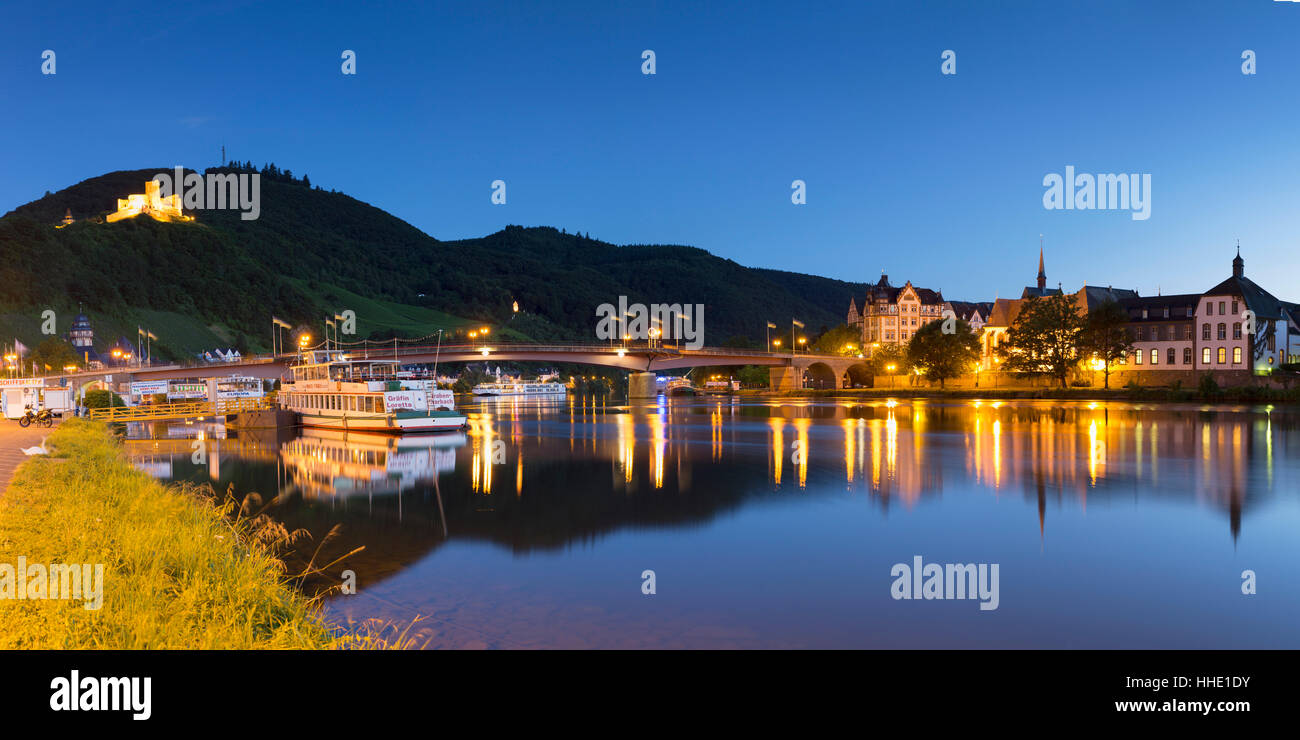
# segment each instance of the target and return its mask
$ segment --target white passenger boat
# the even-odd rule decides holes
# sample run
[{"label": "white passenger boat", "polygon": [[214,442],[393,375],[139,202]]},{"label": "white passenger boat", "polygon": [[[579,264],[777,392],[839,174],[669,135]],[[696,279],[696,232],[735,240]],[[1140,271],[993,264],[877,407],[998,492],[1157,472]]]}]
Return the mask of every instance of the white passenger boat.
[{"label": "white passenger boat", "polygon": [[300,413],[303,426],[356,432],[405,433],[461,430],[468,419],[455,411],[454,394],[449,390],[436,390],[427,380],[395,377],[391,374],[392,364],[349,358],[345,353],[316,351],[304,355],[304,361],[291,367],[292,379],[283,383],[278,397],[281,408]]},{"label": "white passenger boat", "polygon": [[473,395],[486,396],[512,396],[516,395],[533,396],[562,397],[567,393],[567,388],[563,383],[545,382],[497,382],[477,384],[472,390]]},{"label": "white passenger boat", "polygon": [[265,396],[261,379],[254,377],[232,375],[232,376],[217,379],[216,390],[218,399],[247,398],[260,398]]}]

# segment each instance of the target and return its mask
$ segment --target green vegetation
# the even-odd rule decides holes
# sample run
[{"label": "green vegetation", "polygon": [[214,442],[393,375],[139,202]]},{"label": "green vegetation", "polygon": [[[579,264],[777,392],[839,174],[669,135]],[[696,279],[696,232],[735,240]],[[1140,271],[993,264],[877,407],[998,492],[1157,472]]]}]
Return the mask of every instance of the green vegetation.
[{"label": "green vegetation", "polygon": [[1079,356],[1080,340],[1084,333],[1086,319],[1080,312],[1072,296],[1061,294],[1043,298],[1032,295],[1024,301],[1016,318],[999,349],[1006,370],[1022,374],[1046,373],[1058,379],[1061,388],[1065,388],[1067,376],[1077,363]]},{"label": "green vegetation", "polygon": [[21,465],[0,503],[0,562],[14,563],[21,554],[30,563],[104,564],[101,609],[88,611],[80,600],[0,600],[5,628],[0,634],[0,647],[56,649],[219,648],[326,648],[335,642],[314,604],[287,585],[278,560],[226,519],[224,512],[190,489],[169,489],[128,465],[104,426],[81,420],[65,421],[46,442],[61,459],[36,458]]},{"label": "green vegetation", "polygon": [[966,374],[979,357],[979,339],[965,320],[956,319],[952,332],[944,332],[946,320],[929,322],[916,331],[908,342],[906,353],[910,365],[919,370],[931,381],[937,380],[942,390],[946,379]]},{"label": "green vegetation", "polygon": [[124,400],[117,394],[110,390],[104,389],[92,389],[86,391],[84,395],[84,406],[91,409],[100,408],[122,407],[126,406]]},{"label": "green vegetation", "polygon": [[363,626],[356,634],[342,635],[322,619],[319,603],[295,590],[274,550],[276,542],[301,538],[229,501],[218,505],[208,488],[166,486],[131,467],[104,425],[74,418],[62,423],[45,442],[53,456],[33,458],[20,466],[0,501],[0,563],[15,564],[20,555],[30,564],[103,564],[102,607],[86,610],[86,599],[0,600],[0,649],[26,648],[47,649],[239,649],[408,647],[406,633]]},{"label": "green vegetation", "polygon": [[64,367],[70,365],[80,365],[82,359],[74,350],[70,344],[54,337],[48,337],[35,347],[24,359],[24,365],[30,367],[34,365],[38,372],[61,372]]},{"label": "green vegetation", "polygon": [[860,346],[861,334],[860,329],[842,324],[822,333],[811,345],[811,351],[827,354],[834,354],[844,356],[855,356],[863,351]]},{"label": "green vegetation", "polygon": [[1108,300],[1089,313],[1084,328],[1079,337],[1080,356],[1094,358],[1103,364],[1104,387],[1109,389],[1109,378],[1111,367],[1132,350],[1133,344],[1127,325],[1130,320],[1127,311],[1115,300]]},{"label": "green vegetation", "polygon": [[[199,210],[195,223],[159,223],[143,216],[110,224],[97,222],[121,197],[142,191],[144,182],[169,167],[115,172],[90,179],[17,208],[0,220],[0,246],[7,258],[0,271],[6,289],[0,296],[0,328],[35,342],[35,318],[57,296],[61,333],[79,303],[91,315],[99,340],[125,335],[133,340],[137,323],[156,332],[155,357],[178,357],[219,344],[249,352],[269,349],[272,313],[323,338],[322,318],[347,308],[357,312],[358,335],[422,336],[439,327],[477,323],[500,327],[502,338],[592,339],[597,305],[627,296],[630,303],[704,303],[706,342],[716,344],[733,335],[761,341],[766,320],[783,323],[793,316],[811,325],[837,325],[851,295],[866,289],[864,285],[778,271],[750,269],[693,247],[652,245],[618,246],[553,228],[512,226],[484,238],[442,242],[381,210],[337,192],[323,190],[270,165],[262,170],[261,211],[257,220],[244,221],[237,210]],[[78,223],[55,229],[68,208]],[[245,163],[209,172],[245,171],[252,167]]]}]

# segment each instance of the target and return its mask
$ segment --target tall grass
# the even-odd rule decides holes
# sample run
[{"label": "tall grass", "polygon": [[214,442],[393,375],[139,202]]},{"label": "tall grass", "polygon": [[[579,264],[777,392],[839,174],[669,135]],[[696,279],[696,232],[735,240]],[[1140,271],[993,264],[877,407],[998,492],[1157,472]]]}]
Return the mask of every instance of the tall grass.
[{"label": "tall grass", "polygon": [[402,643],[332,629],[323,618],[320,603],[296,591],[262,532],[231,512],[230,503],[222,504],[191,486],[167,486],[132,468],[104,425],[78,419],[66,420],[46,441],[51,458],[32,458],[19,467],[8,490],[0,497],[0,563],[15,564],[19,555],[31,563],[104,564],[103,605],[98,611],[85,610],[83,600],[0,600],[0,648],[115,648],[267,649],[407,646]]}]

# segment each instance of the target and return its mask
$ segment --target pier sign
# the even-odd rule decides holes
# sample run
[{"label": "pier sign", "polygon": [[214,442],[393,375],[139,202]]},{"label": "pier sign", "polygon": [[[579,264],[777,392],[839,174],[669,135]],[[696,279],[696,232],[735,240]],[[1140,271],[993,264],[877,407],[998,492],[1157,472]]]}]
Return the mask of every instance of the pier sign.
[{"label": "pier sign", "polygon": [[207,386],[203,383],[171,383],[167,392],[169,399],[180,399],[203,398],[207,397]]},{"label": "pier sign", "polygon": [[164,380],[158,381],[142,381],[132,382],[130,386],[130,394],[133,396],[142,396],[168,393],[168,381]]}]

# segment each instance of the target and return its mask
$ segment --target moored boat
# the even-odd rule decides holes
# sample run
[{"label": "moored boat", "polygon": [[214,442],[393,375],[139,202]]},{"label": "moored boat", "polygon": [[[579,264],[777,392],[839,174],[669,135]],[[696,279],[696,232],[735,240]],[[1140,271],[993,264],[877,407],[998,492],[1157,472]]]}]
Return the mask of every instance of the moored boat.
[{"label": "moored boat", "polygon": [[473,395],[486,396],[503,396],[514,395],[537,396],[564,396],[567,392],[567,388],[563,383],[547,382],[497,382],[477,384],[472,390]]},{"label": "moored boat", "polygon": [[341,352],[313,352],[305,355],[304,361],[291,367],[292,379],[284,382],[278,396],[281,408],[299,413],[304,427],[364,432],[412,433],[461,430],[466,424],[467,418],[455,410],[454,394],[449,390],[438,390],[425,380],[395,377],[391,372],[392,364],[353,359]]}]

